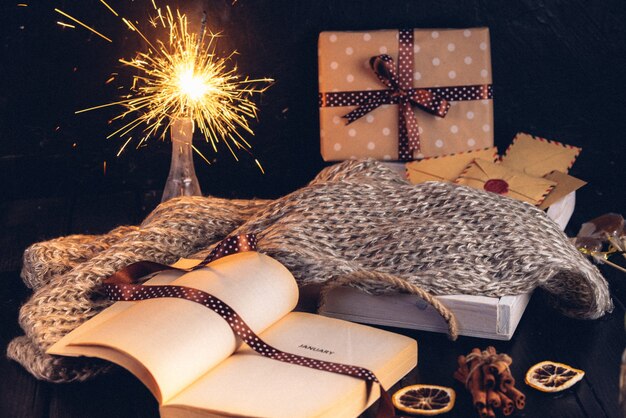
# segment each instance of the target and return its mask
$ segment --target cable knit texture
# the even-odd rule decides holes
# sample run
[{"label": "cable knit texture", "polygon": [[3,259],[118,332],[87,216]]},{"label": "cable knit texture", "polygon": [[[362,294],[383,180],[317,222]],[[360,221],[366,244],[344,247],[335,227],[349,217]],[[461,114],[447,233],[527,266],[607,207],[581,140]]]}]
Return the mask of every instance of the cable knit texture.
[{"label": "cable knit texture", "polygon": [[[22,279],[36,291],[21,310],[19,320],[25,334],[9,343],[8,354],[39,379],[58,382],[88,379],[108,369],[106,363],[83,359],[67,359],[45,354],[45,350],[69,332],[110,304],[99,292],[101,281],[117,270],[133,262],[143,260],[170,263],[182,256],[203,255],[218,241],[230,234],[257,233],[259,250],[277,259],[291,270],[299,284],[350,285],[374,294],[402,291],[427,295],[466,294],[498,297],[528,292],[540,286],[553,295],[556,307],[566,315],[583,319],[594,319],[613,309],[607,283],[596,268],[573,246],[555,223],[540,210],[528,204],[490,193],[452,184],[431,182],[412,186],[386,166],[373,161],[349,161],[324,169],[309,185],[277,200],[230,200],[207,197],[186,197],[171,200],[158,206],[139,227],[120,227],[103,236],[72,236],[35,244],[25,252]],[[442,307],[440,311],[454,332],[454,318]]]}]

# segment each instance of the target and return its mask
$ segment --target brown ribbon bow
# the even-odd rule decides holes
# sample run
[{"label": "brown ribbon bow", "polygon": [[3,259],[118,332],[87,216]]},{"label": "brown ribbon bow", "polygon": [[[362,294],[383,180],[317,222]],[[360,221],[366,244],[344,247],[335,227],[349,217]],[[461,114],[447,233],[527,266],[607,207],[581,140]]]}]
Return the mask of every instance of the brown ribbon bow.
[{"label": "brown ribbon bow", "polygon": [[387,92],[387,97],[377,96],[368,98],[354,110],[343,116],[348,120],[348,125],[383,104],[391,102],[399,105],[398,113],[399,121],[399,160],[406,161],[413,159],[413,152],[420,150],[419,129],[418,122],[412,107],[414,105],[431,114],[441,117],[445,117],[450,107],[449,102],[432,91],[412,87],[413,67],[413,30],[399,30],[399,53],[397,71],[393,58],[387,54],[371,57],[370,66],[380,81],[389,88]]},{"label": "brown ribbon bow", "polygon": [[223,301],[208,293],[193,288],[173,285],[144,285],[139,283],[146,280],[144,275],[168,269],[187,271],[195,270],[206,266],[211,262],[228,255],[248,251],[256,251],[257,240],[254,234],[243,234],[229,237],[220,242],[206,258],[196,266],[190,269],[180,269],[162,264],[144,261],[132,264],[115,273],[104,281],[104,290],[109,299],[115,301],[135,301],[159,298],[176,298],[183,299],[200,304],[222,316],[234,333],[244,341],[249,347],[262,356],[275,360],[310,368],[354,377],[364,381],[369,385],[375,383],[380,384],[381,400],[376,418],[391,418],[395,416],[395,411],[390,396],[373,372],[363,367],[315,359],[285,352],[270,345],[261,339],[231,307]]}]

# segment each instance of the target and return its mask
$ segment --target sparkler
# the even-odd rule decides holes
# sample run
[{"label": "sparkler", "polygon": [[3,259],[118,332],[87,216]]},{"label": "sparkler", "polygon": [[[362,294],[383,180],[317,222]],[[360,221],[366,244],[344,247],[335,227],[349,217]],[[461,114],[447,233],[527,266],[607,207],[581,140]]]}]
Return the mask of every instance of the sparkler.
[{"label": "sparkler", "polygon": [[[256,79],[243,78],[238,75],[236,67],[229,67],[235,52],[222,58],[216,54],[216,41],[219,35],[206,30],[206,13],[203,17],[200,34],[190,33],[187,17],[178,10],[173,11],[169,6],[160,7],[152,0],[155,15],[148,22],[153,28],[164,30],[168,35],[165,40],[157,39],[152,41],[131,21],[121,16],[105,0],[100,0],[107,10],[119,18],[131,31],[136,32],[147,45],[147,49],[136,53],[133,59],[119,59],[122,64],[136,71],[129,92],[119,100],[77,111],[81,113],[113,106],[122,106],[125,110],[111,120],[130,120],[106,138],[118,136],[126,140],[118,152],[119,156],[132,140],[131,134],[139,131],[137,148],[151,137],[164,139],[173,121],[183,118],[190,118],[216,153],[218,143],[223,142],[237,161],[237,149],[250,153],[251,146],[239,132],[239,129],[254,135],[247,120],[257,116],[257,106],[251,100],[252,95],[264,92],[273,80],[268,78]],[[66,12],[56,9],[59,14],[108,41],[112,40]],[[193,147],[196,152],[208,161],[197,148]],[[263,170],[257,159],[255,163]]]}]

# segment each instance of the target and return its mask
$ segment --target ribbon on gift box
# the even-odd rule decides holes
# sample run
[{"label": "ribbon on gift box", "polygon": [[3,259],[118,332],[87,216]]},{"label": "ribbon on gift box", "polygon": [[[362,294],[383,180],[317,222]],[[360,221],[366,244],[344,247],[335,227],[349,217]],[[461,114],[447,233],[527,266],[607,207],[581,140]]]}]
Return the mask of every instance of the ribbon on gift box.
[{"label": "ribbon on gift box", "polygon": [[442,87],[416,88],[412,87],[413,64],[413,29],[400,29],[398,39],[399,47],[397,71],[393,58],[388,55],[381,55],[372,57],[369,63],[378,79],[389,88],[384,90],[349,91],[339,92],[320,92],[319,97],[319,107],[358,106],[354,110],[343,116],[347,121],[348,125],[382,105],[387,104],[398,104],[398,121],[399,125],[398,144],[398,158],[402,161],[408,161],[413,159],[413,154],[420,151],[419,126],[412,106],[416,106],[430,114],[440,117],[445,117],[450,107],[450,101],[459,101],[493,99],[492,84]]}]

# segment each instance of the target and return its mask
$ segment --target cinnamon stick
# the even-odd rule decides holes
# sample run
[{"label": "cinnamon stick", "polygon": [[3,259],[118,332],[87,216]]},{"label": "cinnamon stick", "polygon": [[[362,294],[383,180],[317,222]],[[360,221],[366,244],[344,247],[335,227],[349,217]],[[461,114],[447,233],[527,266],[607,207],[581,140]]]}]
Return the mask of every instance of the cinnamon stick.
[{"label": "cinnamon stick", "polygon": [[[487,405],[486,392],[482,384],[482,380],[480,377],[481,368],[479,366],[480,359],[475,358],[470,361],[468,366],[470,374],[468,380],[468,388],[472,397],[474,406],[478,409],[482,410]],[[479,356],[480,354],[480,349],[474,348],[472,352]]]},{"label": "cinnamon stick", "polygon": [[504,371],[508,370],[508,364],[507,364],[503,361],[495,361],[489,365],[490,371],[495,375],[501,375]]},{"label": "cinnamon stick", "polygon": [[496,383],[496,377],[492,372],[490,369],[489,365],[486,364],[481,367],[482,375],[483,385],[486,390],[494,388]]},{"label": "cinnamon stick", "polygon": [[487,389],[487,402],[489,406],[493,409],[498,409],[501,405],[501,400],[499,395],[496,390],[491,389]]},{"label": "cinnamon stick", "polygon": [[503,393],[501,392],[497,392],[500,398],[501,402],[501,411],[503,415],[508,416],[512,414],[514,412],[515,408],[513,401]]},{"label": "cinnamon stick", "polygon": [[487,407],[486,410],[486,417],[489,418],[495,418],[495,411],[491,408]]},{"label": "cinnamon stick", "polygon": [[458,368],[454,373],[454,378],[464,384],[471,394],[473,405],[480,418],[495,418],[495,411],[500,410],[504,416],[510,415],[517,409],[523,409],[525,405],[525,395],[515,387],[515,381],[508,366],[513,362],[511,358],[504,353],[498,354],[493,346],[489,346],[483,351],[477,348],[472,349],[471,353],[467,356],[462,355],[457,357]]},{"label": "cinnamon stick", "polygon": [[466,358],[464,355],[460,355],[457,359],[458,365],[458,369],[454,372],[453,377],[464,385],[466,385],[469,371],[468,366],[467,368]]},{"label": "cinnamon stick", "polygon": [[516,409],[523,409],[525,406],[525,396],[522,392],[517,389],[512,385],[507,385],[506,387],[506,391],[507,395],[511,397],[511,398],[515,404]]},{"label": "cinnamon stick", "polygon": [[499,390],[502,392],[506,392],[508,386],[514,386],[515,384],[515,380],[511,374],[509,369],[508,368],[499,374]]},{"label": "cinnamon stick", "polygon": [[481,407],[476,406],[476,409],[478,413],[480,418],[488,418],[489,415],[487,406],[485,405],[479,406]]}]

